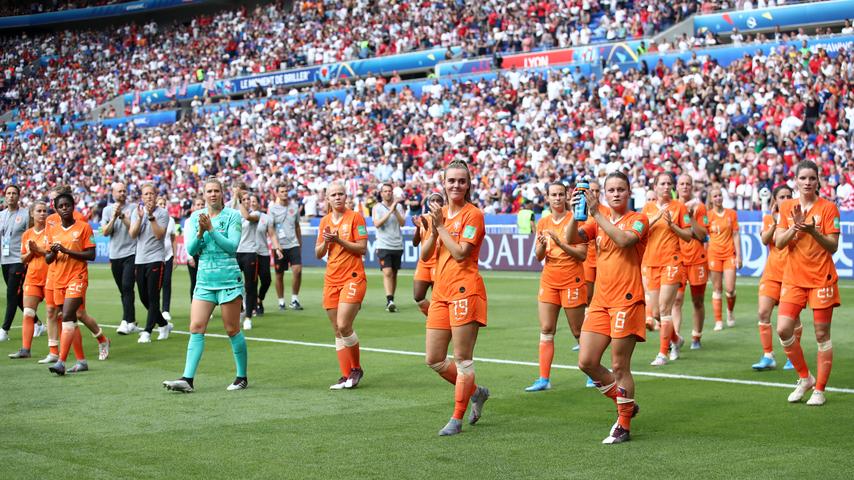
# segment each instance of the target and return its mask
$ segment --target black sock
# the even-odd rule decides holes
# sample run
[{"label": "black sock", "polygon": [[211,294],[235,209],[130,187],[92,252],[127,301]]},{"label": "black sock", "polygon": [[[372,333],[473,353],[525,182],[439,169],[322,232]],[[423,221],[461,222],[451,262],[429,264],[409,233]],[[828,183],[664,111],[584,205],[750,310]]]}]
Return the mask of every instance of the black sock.
[{"label": "black sock", "polygon": [[390,303],[394,301],[394,296],[392,295],[388,295],[386,296],[387,300],[387,303]]},{"label": "black sock", "polygon": [[193,378],[190,378],[184,377],[182,375],[181,379],[187,382],[190,386],[191,387],[193,387]]}]

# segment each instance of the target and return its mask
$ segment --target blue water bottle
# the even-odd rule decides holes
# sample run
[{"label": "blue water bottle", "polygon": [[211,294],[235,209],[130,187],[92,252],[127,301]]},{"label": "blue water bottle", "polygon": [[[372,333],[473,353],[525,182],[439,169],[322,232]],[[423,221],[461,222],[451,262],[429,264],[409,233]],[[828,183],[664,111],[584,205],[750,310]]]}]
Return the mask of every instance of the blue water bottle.
[{"label": "blue water bottle", "polygon": [[587,212],[587,202],[585,194],[587,190],[589,190],[589,182],[585,179],[576,184],[576,192],[580,192],[580,201],[574,205],[573,215],[576,221],[586,221],[588,217]]}]

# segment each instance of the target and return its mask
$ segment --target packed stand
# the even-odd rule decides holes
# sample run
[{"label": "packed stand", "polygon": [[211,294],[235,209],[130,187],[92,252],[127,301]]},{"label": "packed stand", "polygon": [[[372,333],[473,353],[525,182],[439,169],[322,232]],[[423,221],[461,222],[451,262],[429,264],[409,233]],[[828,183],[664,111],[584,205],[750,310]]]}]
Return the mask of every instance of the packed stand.
[{"label": "packed stand", "polygon": [[[598,41],[643,37],[691,13],[691,2],[673,4],[659,0],[544,2],[525,1],[509,3],[493,0],[470,3],[396,3],[381,1],[294,2],[291,10],[280,2],[258,7],[253,11],[241,9],[196,18],[187,24],[128,24],[113,30],[67,31],[49,34],[25,34],[0,41],[0,113],[17,108],[12,120],[21,120],[26,128],[49,116],[60,116],[64,122],[86,119],[96,107],[120,94],[164,88],[171,99],[192,83],[203,82],[209,96],[216,94],[215,80],[294,67],[374,57],[431,48],[463,45],[465,56],[484,55],[587,44]],[[138,113],[151,107],[136,100],[127,106],[126,114]],[[122,112],[106,111],[107,118]]]},{"label": "packed stand", "polygon": [[790,168],[801,159],[815,160],[823,170],[822,193],[846,210],[854,208],[852,145],[854,118],[854,55],[847,51],[832,59],[825,54],[791,49],[782,54],[747,56],[725,68],[698,58],[666,68],[662,63],[625,73],[608,68],[602,79],[586,79],[576,70],[552,71],[547,78],[510,70],[493,82],[457,83],[450,88],[429,84],[420,100],[405,86],[388,95],[376,79],[356,82],[345,102],[330,102],[319,108],[312,99],[288,103],[272,98],[151,129],[86,129],[59,135],[55,124],[44,136],[2,141],[2,184],[23,183],[26,196],[45,191],[57,181],[75,184],[82,208],[88,208],[94,219],[106,201],[110,180],[119,177],[131,184],[154,180],[162,193],[184,208],[198,191],[201,178],[211,175],[244,181],[254,190],[266,196],[278,182],[288,181],[310,218],[324,214],[323,190],[333,181],[345,181],[357,207],[371,207],[379,181],[394,181],[398,197],[405,198],[412,214],[418,213],[424,194],[437,188],[441,166],[458,157],[472,163],[475,172],[476,200],[488,213],[514,213],[525,198],[541,210],[546,183],[554,181],[575,182],[581,175],[599,178],[616,169],[631,175],[635,209],[645,202],[649,179],[661,169],[690,173],[701,196],[712,182],[723,184],[727,208],[760,209],[767,196],[764,191],[791,180]]}]

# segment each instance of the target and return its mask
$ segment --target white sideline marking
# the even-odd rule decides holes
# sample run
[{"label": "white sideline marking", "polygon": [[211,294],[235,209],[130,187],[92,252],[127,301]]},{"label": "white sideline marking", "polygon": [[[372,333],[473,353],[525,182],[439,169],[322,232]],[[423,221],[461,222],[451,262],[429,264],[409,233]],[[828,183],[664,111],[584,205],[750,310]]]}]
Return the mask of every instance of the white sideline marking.
[{"label": "white sideline marking", "polygon": [[[683,380],[689,380],[768,387],[792,389],[794,384],[779,383],[734,379],[654,372],[633,371],[632,375]],[[247,337],[246,340],[262,342],[314,347],[335,348],[335,344],[329,344],[257,337]],[[539,367],[539,363],[522,361],[477,357],[473,359],[479,362],[523,366]],[[423,357],[424,352],[417,352],[359,346],[361,351]],[[833,387],[827,387],[826,391],[830,392],[854,394],[854,389]],[[553,364],[552,368],[571,370],[580,370],[577,366]],[[205,333],[209,337],[228,339],[228,335]],[[174,330],[170,333],[188,335],[191,332]],[[119,326],[102,324],[102,327],[116,328]]]}]

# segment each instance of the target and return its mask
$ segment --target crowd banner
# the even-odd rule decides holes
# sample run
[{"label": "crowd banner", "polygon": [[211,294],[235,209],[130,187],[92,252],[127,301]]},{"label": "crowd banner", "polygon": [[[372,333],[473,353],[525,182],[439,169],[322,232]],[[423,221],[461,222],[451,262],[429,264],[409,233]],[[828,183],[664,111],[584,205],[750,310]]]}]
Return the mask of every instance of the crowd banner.
[{"label": "crowd banner", "polygon": [[[487,231],[480,254],[480,266],[483,271],[540,271],[542,267],[534,255],[535,235],[516,234],[512,225],[487,225]],[[757,211],[738,212],[743,258],[743,268],[738,272],[740,276],[761,277],[767,258],[768,247],[761,244],[762,213]],[[841,232],[838,250],[833,258],[840,278],[854,279],[854,212],[842,212],[840,226]],[[326,261],[316,259],[314,253],[317,231],[316,227],[307,227],[303,235],[302,254],[304,265],[323,267]],[[419,249],[411,244],[413,228],[408,227],[403,230],[405,247],[402,264],[403,269],[414,269],[419,257]],[[365,257],[366,266],[370,268],[379,268],[375,244],[374,227],[369,227],[368,252]],[[95,242],[97,247],[96,262],[108,263],[109,239],[96,234]],[[185,264],[187,256],[182,237],[179,236],[175,259],[178,264]],[[516,218],[512,214],[503,217]]]},{"label": "crowd banner", "polygon": [[88,21],[118,16],[123,16],[151,12],[159,10],[191,5],[204,4],[210,0],[142,0],[109,5],[35,14],[0,17],[0,29],[11,29],[83,21]]},{"label": "crowd banner", "polygon": [[[249,92],[259,88],[286,88],[306,86],[318,83],[327,84],[334,80],[363,77],[374,74],[390,76],[394,73],[402,74],[433,69],[437,63],[446,59],[448,48],[434,48],[429,50],[379,57],[271,72],[219,80],[209,83],[193,83],[172,92],[166,89],[158,89],[138,93],[132,91],[123,95],[126,106],[136,101],[142,104],[156,104],[179,100],[190,100],[196,97],[201,98],[206,95],[206,89],[212,89],[207,94],[227,95]],[[462,51],[460,47],[451,47],[451,55],[459,55]]]},{"label": "crowd banner", "polygon": [[[517,54],[508,54],[502,57],[501,69],[527,69],[551,67],[572,64],[579,67],[588,67],[582,74],[589,75],[590,64],[598,64],[603,60],[607,63],[619,63],[635,61],[639,58],[637,50],[642,41],[637,39],[632,41],[611,43],[569,48],[534,51]],[[490,72],[494,67],[494,60],[491,56],[459,61],[440,62],[436,67],[436,74],[440,77]]]},{"label": "crowd banner", "polygon": [[694,32],[700,34],[710,31],[716,34],[727,34],[732,33],[734,28],[744,32],[773,29],[778,26],[783,27],[797,27],[807,25],[819,25],[841,23],[846,19],[851,18],[854,11],[854,0],[830,0],[832,1],[812,2],[767,8],[759,8],[750,10],[728,11],[694,16]]}]

